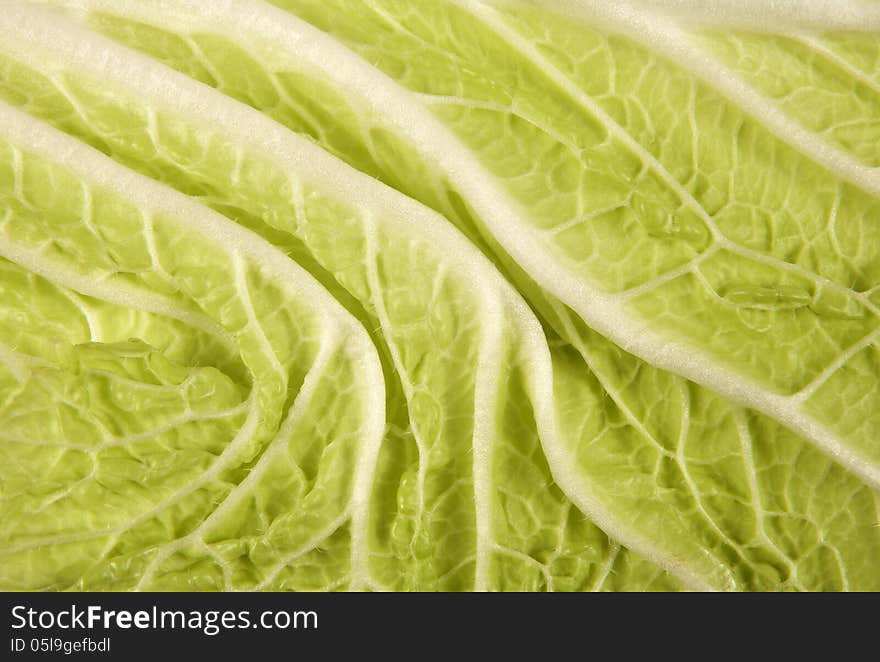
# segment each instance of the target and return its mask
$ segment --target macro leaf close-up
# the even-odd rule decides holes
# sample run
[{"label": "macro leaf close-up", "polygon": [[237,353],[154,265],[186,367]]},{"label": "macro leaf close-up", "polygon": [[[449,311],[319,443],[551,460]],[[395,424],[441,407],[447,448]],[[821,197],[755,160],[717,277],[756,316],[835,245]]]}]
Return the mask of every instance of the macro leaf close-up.
[{"label": "macro leaf close-up", "polygon": [[880,575],[880,2],[873,0],[271,0],[0,0],[0,591],[879,591]]}]

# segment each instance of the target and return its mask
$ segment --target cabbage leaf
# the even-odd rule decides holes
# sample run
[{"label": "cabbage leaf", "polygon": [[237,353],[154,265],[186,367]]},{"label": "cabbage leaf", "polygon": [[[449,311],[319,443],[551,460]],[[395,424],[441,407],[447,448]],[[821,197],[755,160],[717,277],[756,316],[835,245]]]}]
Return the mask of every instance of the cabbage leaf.
[{"label": "cabbage leaf", "polygon": [[11,3],[0,20],[0,257],[0,454],[0,586],[19,589],[300,590],[875,590],[880,588],[880,173],[880,5],[851,3],[831,21],[817,1],[751,12],[749,3],[633,2],[500,2],[404,0],[147,1],[46,0]]}]

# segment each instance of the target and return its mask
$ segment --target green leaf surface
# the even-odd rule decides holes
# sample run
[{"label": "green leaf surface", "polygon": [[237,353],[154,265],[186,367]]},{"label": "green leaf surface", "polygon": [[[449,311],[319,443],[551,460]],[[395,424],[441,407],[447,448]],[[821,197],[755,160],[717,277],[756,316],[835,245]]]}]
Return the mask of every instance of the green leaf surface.
[{"label": "green leaf surface", "polygon": [[11,3],[0,24],[0,376],[0,513],[0,585],[16,589],[571,590],[876,590],[880,585],[877,485],[880,481],[880,182],[873,169],[878,105],[876,32],[844,23],[837,32],[816,32],[817,8],[808,3],[770,31],[723,2],[721,27],[689,2],[624,4],[361,0],[250,2],[51,0]]}]

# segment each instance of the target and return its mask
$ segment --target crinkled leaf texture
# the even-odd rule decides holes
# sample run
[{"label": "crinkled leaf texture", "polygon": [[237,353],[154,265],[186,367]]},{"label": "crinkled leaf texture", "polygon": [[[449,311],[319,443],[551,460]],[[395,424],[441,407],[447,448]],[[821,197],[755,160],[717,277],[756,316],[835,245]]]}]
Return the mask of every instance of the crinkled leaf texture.
[{"label": "crinkled leaf texture", "polygon": [[0,30],[0,588],[26,590],[879,590],[880,572],[880,3],[744,2],[551,0],[530,2],[459,0],[16,0],[4,4]]}]

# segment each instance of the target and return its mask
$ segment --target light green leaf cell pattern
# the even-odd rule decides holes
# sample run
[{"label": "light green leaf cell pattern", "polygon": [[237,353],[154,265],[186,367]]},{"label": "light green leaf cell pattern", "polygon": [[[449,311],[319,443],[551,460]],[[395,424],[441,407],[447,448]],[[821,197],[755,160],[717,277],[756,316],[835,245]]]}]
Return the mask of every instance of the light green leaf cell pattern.
[{"label": "light green leaf cell pattern", "polygon": [[[550,3],[404,0],[129,1],[37,0],[13,2],[0,23],[0,585],[13,590],[437,590],[449,591],[880,590],[880,177],[875,173],[880,37],[857,27],[830,33],[810,29],[809,2],[775,30],[722,29],[634,3],[611,17],[589,0]],[[677,38],[669,49],[638,32],[642,20]]]}]

